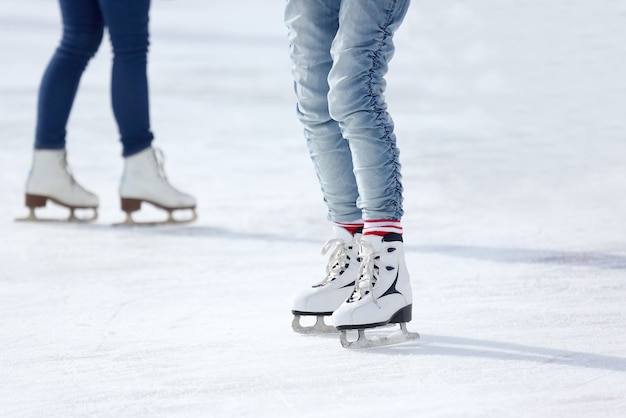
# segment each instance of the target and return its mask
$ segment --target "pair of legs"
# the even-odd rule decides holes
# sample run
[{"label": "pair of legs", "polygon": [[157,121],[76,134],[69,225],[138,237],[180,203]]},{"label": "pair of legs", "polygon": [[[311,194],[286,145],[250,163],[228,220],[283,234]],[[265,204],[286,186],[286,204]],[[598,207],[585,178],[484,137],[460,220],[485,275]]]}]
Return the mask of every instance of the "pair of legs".
[{"label": "pair of legs", "polygon": [[150,127],[147,70],[147,57],[149,41],[149,18],[150,0],[59,0],[63,26],[62,40],[49,63],[42,80],[39,93],[35,146],[36,150],[57,150],[65,148],[66,128],[71,109],[76,95],[81,77],[90,59],[94,56],[102,41],[104,27],[107,27],[113,48],[113,59],[111,83],[111,100],[114,114],[121,137],[124,157],[133,155],[149,147],[153,139]]},{"label": "pair of legs", "polygon": [[394,127],[384,99],[385,75],[394,52],[393,34],[403,20],[409,5],[409,0],[288,0],[285,17],[289,31],[290,51],[295,89],[298,102],[298,116],[304,127],[305,136],[328,209],[329,220],[337,222],[351,222],[359,219],[372,220],[386,219],[399,220],[402,215],[402,187]]},{"label": "pair of legs", "polygon": [[151,147],[153,136],[150,126],[147,69],[147,58],[149,42],[149,20],[150,0],[59,0],[63,27],[63,38],[46,69],[40,86],[33,162],[27,183],[25,201],[31,213],[26,220],[39,220],[35,215],[36,208],[45,206],[47,201],[51,200],[70,209],[70,220],[76,220],[74,209],[93,209],[94,215],[89,220],[96,219],[99,202],[98,197],[75,181],[68,167],[66,151],[66,127],[82,75],[90,59],[94,56],[102,41],[104,28],[108,30],[114,54],[111,81],[111,102],[121,138],[124,170],[120,187],[121,207],[127,214],[127,223],[134,223],[130,214],[138,210],[143,202],[148,202],[169,212],[168,222],[173,222],[172,211],[180,209],[194,210],[191,220],[195,219],[195,198],[177,190],[166,179],[162,165],[162,154]]},{"label": "pair of legs", "polygon": [[[403,214],[399,156],[393,124],[384,99],[385,75],[394,52],[393,36],[406,14],[410,0],[288,0],[285,17],[289,31],[290,51],[299,118],[304,127],[304,134],[328,210],[328,219],[334,223],[334,236],[324,249],[332,249],[325,279],[297,296],[292,311],[295,315],[294,330],[302,332],[325,331],[329,329],[320,318],[332,314],[333,324],[339,330],[360,329],[358,344],[369,345],[361,340],[363,329],[391,323],[400,323],[404,334],[402,340],[417,337],[406,332],[405,323],[411,320],[412,292],[404,259],[400,220]],[[302,315],[318,316],[318,322],[312,328],[304,328],[297,322]],[[342,331],[342,341],[346,347],[351,345]]]}]

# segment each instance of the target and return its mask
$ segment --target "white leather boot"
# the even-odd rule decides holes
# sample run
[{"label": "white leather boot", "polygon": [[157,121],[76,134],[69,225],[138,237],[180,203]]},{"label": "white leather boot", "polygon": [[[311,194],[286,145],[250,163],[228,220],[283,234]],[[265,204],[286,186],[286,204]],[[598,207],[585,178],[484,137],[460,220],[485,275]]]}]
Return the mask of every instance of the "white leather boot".
[{"label": "white leather boot", "polygon": [[97,209],[100,201],[97,196],[83,187],[74,179],[67,162],[67,154],[65,150],[35,150],[33,156],[33,162],[26,185],[25,203],[31,212],[28,220],[38,220],[34,213],[34,208],[44,207],[49,199],[62,206],[69,208],[71,212],[69,220],[79,220],[74,215],[74,209],[92,209],[94,213],[93,217],[85,220],[94,220],[97,216]]},{"label": "white leather boot", "polygon": [[[333,226],[334,238],[328,241],[322,251],[323,255],[332,249],[326,269],[326,275],[322,281],[307,288],[295,298],[292,309],[294,316],[292,327],[296,332],[305,333],[313,333],[336,332],[335,328],[324,324],[323,317],[331,315],[347,298],[353,291],[359,271],[359,264],[357,260],[358,250],[358,238],[362,235],[358,233],[353,236],[345,227]],[[311,327],[306,327],[300,324],[300,316],[317,316],[315,325]]]},{"label": "white leather boot", "polygon": [[176,210],[188,209],[193,211],[193,221],[195,217],[196,199],[192,196],[178,190],[169,183],[164,172],[163,163],[164,158],[161,150],[150,147],[140,152],[125,158],[123,175],[119,189],[122,210],[128,214],[127,223],[133,223],[130,213],[140,210],[141,202],[147,202],[168,212],[168,222],[177,222],[172,217],[172,212]]},{"label": "white leather boot", "polygon": [[[389,234],[384,237],[373,235],[366,235],[361,239],[359,253],[360,267],[356,285],[350,297],[332,313],[332,321],[336,328],[341,331],[341,340],[343,347],[368,347],[382,345],[393,344],[419,338],[418,333],[409,333],[406,329],[406,323],[412,320],[412,292],[410,280],[405,261],[403,244],[401,234]],[[400,324],[401,332],[390,337],[376,340],[368,340],[365,336],[363,330],[383,326],[389,324]],[[346,330],[359,330],[359,336],[357,341],[347,341]]]}]

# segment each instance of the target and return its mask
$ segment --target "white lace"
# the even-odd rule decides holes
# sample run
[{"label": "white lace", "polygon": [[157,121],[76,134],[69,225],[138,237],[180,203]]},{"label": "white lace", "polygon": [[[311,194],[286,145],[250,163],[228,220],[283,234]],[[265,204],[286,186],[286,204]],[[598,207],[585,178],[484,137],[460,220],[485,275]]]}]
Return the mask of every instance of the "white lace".
[{"label": "white lace", "polygon": [[69,165],[67,157],[67,153],[66,151],[61,154],[62,155],[61,160],[60,162],[63,167],[64,165],[64,169],[68,175],[70,180],[70,184],[75,187],[76,187],[82,191],[89,194],[92,193],[88,191],[81,185],[76,181],[72,171]]},{"label": "white lace", "polygon": [[158,174],[163,180],[167,181],[167,177],[164,170],[165,156],[163,152],[158,148],[152,147],[153,149],[153,154],[157,169]]},{"label": "white lace", "polygon": [[343,272],[348,261],[348,256],[345,249],[345,244],[343,240],[339,239],[331,239],[326,242],[321,251],[322,255],[326,255],[331,248],[333,249],[329,257],[328,263],[326,267],[326,277],[317,286],[321,286],[338,277]]},{"label": "white lace", "polygon": [[355,301],[360,299],[368,294],[371,296],[373,301],[378,305],[377,301],[374,297],[373,287],[378,279],[374,274],[375,270],[375,260],[377,255],[373,246],[368,242],[364,240],[359,241],[360,249],[359,253],[360,263],[357,282],[353,293],[350,297],[350,300]]}]

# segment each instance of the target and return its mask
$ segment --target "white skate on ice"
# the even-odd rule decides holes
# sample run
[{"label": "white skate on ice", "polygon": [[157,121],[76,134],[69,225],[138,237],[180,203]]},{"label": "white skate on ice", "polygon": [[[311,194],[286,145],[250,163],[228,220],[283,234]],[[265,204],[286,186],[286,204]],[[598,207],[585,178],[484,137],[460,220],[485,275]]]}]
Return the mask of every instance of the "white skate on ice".
[{"label": "white skate on ice", "polygon": [[[344,228],[334,225],[334,238],[326,243],[322,250],[323,255],[332,249],[326,269],[326,276],[321,282],[308,288],[296,297],[292,309],[294,316],[292,323],[293,330],[299,333],[308,334],[331,333],[338,332],[335,327],[324,322],[324,317],[331,315],[335,309],[341,305],[352,292],[357,278],[359,264],[357,260],[358,252],[357,238],[361,236],[360,232],[354,236]],[[301,316],[316,316],[315,324],[311,326],[304,326],[301,322]]]},{"label": "white skate on ice", "polygon": [[[412,317],[412,294],[409,277],[404,258],[402,236],[395,234],[389,234],[383,238],[375,235],[364,236],[360,243],[359,256],[361,261],[358,279],[351,295],[332,315],[332,322],[341,333],[340,340],[345,348],[369,348],[397,344],[419,338],[419,334],[407,331],[406,324]],[[365,329],[387,326],[390,324],[399,324],[401,329],[379,338],[366,338]],[[349,340],[348,335],[349,330],[356,330],[358,335],[357,340]]]},{"label": "white skate on ice", "polygon": [[[125,221],[115,225],[147,225],[188,223],[197,220],[195,198],[174,188],[166,178],[163,167],[163,155],[160,150],[151,147],[124,159],[124,171],[119,190],[121,201],[121,208],[126,214]],[[132,214],[140,209],[144,201],[166,211],[169,215],[165,221],[144,222],[138,222],[133,219]],[[187,218],[182,220],[174,218],[173,211],[186,210],[191,211],[191,215]]]},{"label": "white skate on ice", "polygon": [[[29,210],[29,216],[16,219],[17,221],[50,222],[89,222],[97,219],[99,200],[97,196],[83,187],[74,179],[67,162],[67,154],[65,150],[35,150],[33,154],[33,161],[26,185],[25,204]],[[37,217],[34,209],[45,207],[48,200],[69,209],[70,213],[68,219],[50,219]],[[92,212],[91,216],[85,218],[77,217],[75,213],[75,209],[86,209]]]}]

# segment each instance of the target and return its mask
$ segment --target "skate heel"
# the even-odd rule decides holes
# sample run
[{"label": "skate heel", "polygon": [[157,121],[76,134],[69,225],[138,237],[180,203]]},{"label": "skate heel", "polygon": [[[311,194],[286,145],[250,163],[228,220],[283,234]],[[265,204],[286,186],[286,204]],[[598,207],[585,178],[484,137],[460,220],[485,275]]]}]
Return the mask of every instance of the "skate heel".
[{"label": "skate heel", "polygon": [[142,201],[138,199],[128,198],[121,198],[121,208],[123,212],[129,213],[134,212],[140,210]]},{"label": "skate heel", "polygon": [[412,317],[412,304],[403,308],[395,313],[391,318],[389,322],[390,323],[406,323],[411,321]]},{"label": "skate heel", "polygon": [[25,206],[32,209],[40,207],[45,207],[48,199],[47,197],[38,195],[26,194],[25,197]]}]

